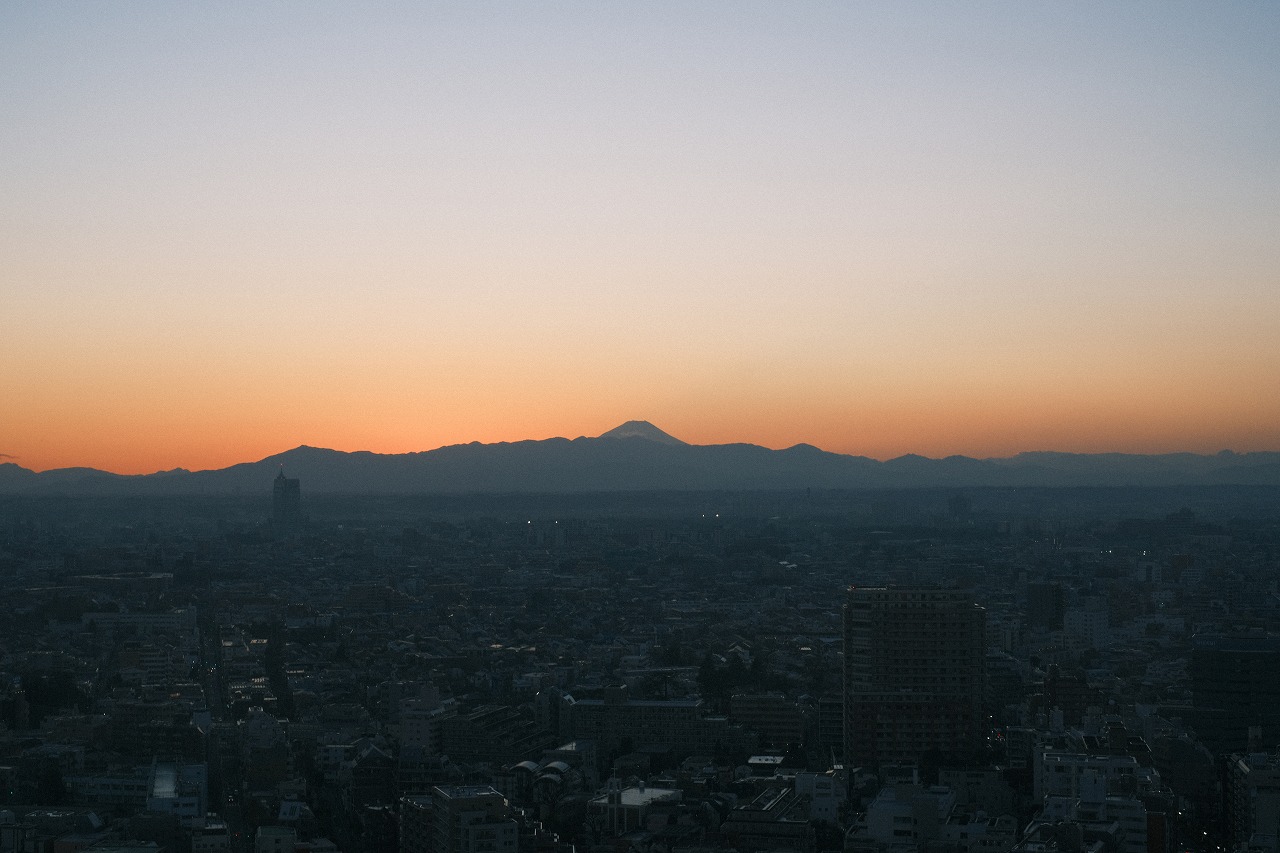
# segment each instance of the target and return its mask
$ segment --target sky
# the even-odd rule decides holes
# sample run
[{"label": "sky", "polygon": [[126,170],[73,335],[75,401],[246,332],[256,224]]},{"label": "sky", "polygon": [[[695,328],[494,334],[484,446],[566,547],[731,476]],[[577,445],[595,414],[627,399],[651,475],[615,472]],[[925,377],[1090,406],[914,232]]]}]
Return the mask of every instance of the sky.
[{"label": "sky", "polygon": [[0,3],[0,458],[35,470],[82,465],[125,473],[222,467],[303,445],[394,453],[457,444],[599,434],[628,419],[646,419],[689,443],[813,444],[866,456],[1007,456],[1029,450],[1156,452],[1280,449],[1280,4],[1258,2],[671,3]]}]

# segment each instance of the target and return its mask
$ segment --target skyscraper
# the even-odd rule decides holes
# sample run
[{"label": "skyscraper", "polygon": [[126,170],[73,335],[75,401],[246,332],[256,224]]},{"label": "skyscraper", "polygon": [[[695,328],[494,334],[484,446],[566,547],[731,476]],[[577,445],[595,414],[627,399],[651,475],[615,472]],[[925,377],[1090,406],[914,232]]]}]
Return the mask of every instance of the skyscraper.
[{"label": "skyscraper", "polygon": [[296,528],[301,520],[300,503],[300,480],[295,478],[286,478],[282,467],[273,483],[273,523],[277,529],[285,530]]},{"label": "skyscraper", "polygon": [[985,640],[985,612],[963,591],[932,588],[849,588],[844,611],[844,734],[847,763],[873,766],[889,762],[913,762],[929,750],[952,751],[974,747],[979,741],[984,680]]}]

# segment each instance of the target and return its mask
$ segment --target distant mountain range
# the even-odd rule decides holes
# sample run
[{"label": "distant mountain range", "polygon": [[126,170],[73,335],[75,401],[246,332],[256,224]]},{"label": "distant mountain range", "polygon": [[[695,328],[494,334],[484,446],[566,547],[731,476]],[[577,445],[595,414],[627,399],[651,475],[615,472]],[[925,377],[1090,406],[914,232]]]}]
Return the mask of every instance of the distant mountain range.
[{"label": "distant mountain range", "polygon": [[912,454],[885,461],[824,451],[805,443],[778,451],[750,444],[690,445],[643,421],[630,421],[599,436],[449,446],[423,452],[399,454],[347,452],[302,446],[264,459],[206,471],[175,470],[145,475],[120,475],[84,467],[36,472],[12,463],[0,464],[0,494],[134,495],[267,494],[278,471],[301,479],[304,493],[367,494],[564,493],[667,490],[881,489],[885,488],[1248,485],[1280,486],[1280,452],[1145,455],[1123,454],[1022,453],[1010,458],[976,459],[957,455],[936,460]]}]

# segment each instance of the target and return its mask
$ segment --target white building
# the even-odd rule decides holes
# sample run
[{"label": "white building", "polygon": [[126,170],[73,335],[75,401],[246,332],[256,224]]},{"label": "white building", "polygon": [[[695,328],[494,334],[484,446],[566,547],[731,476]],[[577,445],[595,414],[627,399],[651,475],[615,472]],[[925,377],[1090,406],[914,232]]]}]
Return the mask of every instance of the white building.
[{"label": "white building", "polygon": [[1147,853],[1147,810],[1142,801],[1135,796],[1108,795],[1106,778],[1099,771],[1088,771],[1080,775],[1077,784],[1078,792],[1076,796],[1049,795],[1045,797],[1043,808],[1039,819],[1048,823],[1063,822],[1077,823],[1085,826],[1114,824],[1117,830],[1116,835],[1118,853]]},{"label": "white building", "polygon": [[207,769],[205,764],[181,765],[158,761],[152,768],[146,806],[149,811],[176,816],[184,827],[190,828],[204,825],[207,809]]},{"label": "white building", "polygon": [[826,821],[834,824],[838,823],[839,811],[847,797],[847,782],[835,773],[822,773],[802,772],[795,775],[795,793],[808,799],[810,807],[809,812],[811,820]]},{"label": "white building", "polygon": [[1138,794],[1157,792],[1161,786],[1159,774],[1154,768],[1140,766],[1132,755],[1097,755],[1042,750],[1035,755],[1033,796],[1040,802],[1047,796],[1081,797],[1081,781],[1085,774],[1098,774],[1112,790],[1122,785]]},{"label": "white building", "polygon": [[516,853],[518,826],[511,813],[507,800],[490,786],[437,786],[432,793],[431,821],[432,853]]}]

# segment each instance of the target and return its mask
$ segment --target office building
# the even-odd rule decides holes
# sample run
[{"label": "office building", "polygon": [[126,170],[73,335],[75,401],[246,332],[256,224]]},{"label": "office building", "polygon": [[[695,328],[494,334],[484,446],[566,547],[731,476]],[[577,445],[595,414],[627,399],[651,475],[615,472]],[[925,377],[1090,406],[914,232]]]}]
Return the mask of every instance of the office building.
[{"label": "office building", "polygon": [[279,529],[292,529],[297,527],[301,519],[300,492],[300,480],[296,478],[286,478],[282,467],[273,483],[273,523]]}]

